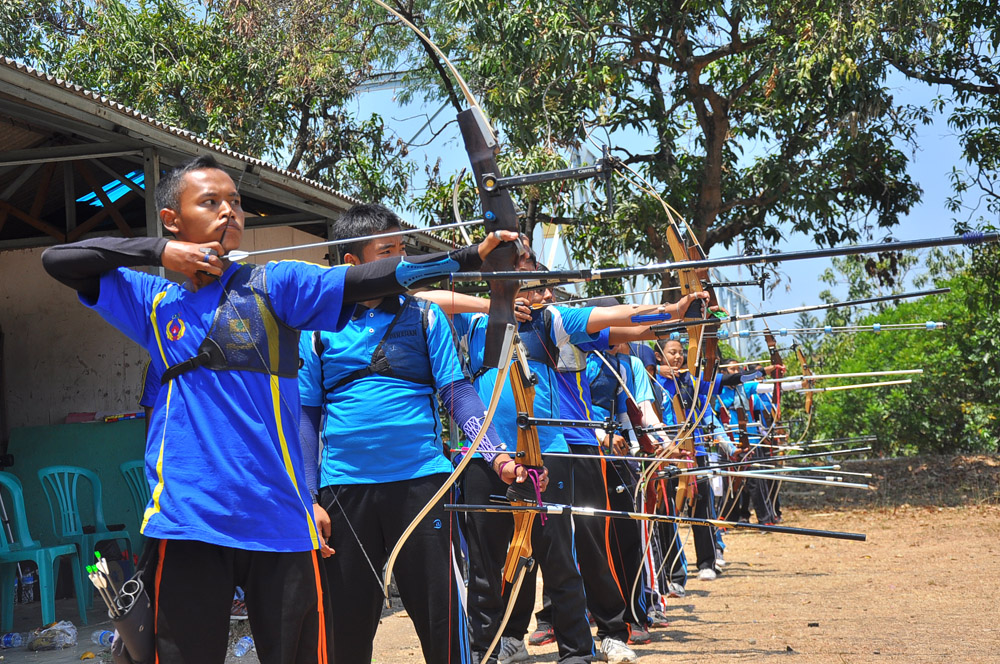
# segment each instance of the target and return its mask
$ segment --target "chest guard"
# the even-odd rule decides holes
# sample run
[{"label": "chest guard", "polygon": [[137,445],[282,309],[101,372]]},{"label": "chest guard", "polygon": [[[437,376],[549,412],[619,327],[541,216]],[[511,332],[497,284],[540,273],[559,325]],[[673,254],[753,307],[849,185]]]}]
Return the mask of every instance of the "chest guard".
[{"label": "chest guard", "polygon": [[586,353],[582,351],[573,344],[564,344],[559,350],[557,370],[561,372],[576,372],[583,371],[586,367]]},{"label": "chest guard", "polygon": [[[593,405],[602,408],[612,415],[616,415],[616,397],[620,386],[616,377],[612,375],[608,367],[601,363],[597,374],[590,383],[591,398]],[[607,357],[608,361],[617,365],[616,369],[623,379],[627,381],[626,368],[619,362],[617,355],[611,355]]]},{"label": "chest guard", "polygon": [[690,374],[683,374],[677,381],[677,394],[681,401],[685,412],[691,412],[692,410],[695,398],[693,381],[691,381]]},{"label": "chest guard", "polygon": [[214,371],[253,371],[289,378],[297,377],[299,365],[298,352],[299,331],[287,325],[277,317],[266,290],[266,272],[263,266],[241,265],[224,286],[210,330],[199,346],[197,356],[167,368],[163,373],[161,384],[197,367],[204,367]]},{"label": "chest guard", "polygon": [[[426,332],[429,322],[429,311],[430,303],[407,296],[401,301],[395,296],[385,299],[379,308],[396,312],[385,333],[375,350],[368,366],[350,373],[331,387],[328,392],[333,392],[357,380],[373,375],[378,375],[395,378],[423,385],[433,385],[433,374],[426,337]],[[317,352],[322,355],[321,336],[316,335]]]},{"label": "chest guard", "polygon": [[530,322],[521,323],[519,327],[519,336],[529,360],[543,364],[555,370],[560,353],[559,349],[551,338],[551,328],[552,322],[551,313],[546,307],[534,312]]}]

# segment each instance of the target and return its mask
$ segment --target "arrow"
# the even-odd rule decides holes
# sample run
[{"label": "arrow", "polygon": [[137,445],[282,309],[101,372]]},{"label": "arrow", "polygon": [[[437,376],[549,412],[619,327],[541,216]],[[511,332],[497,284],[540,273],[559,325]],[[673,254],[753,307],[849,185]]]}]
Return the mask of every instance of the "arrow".
[{"label": "arrow", "polygon": [[804,393],[826,392],[831,391],[838,391],[876,387],[903,385],[912,383],[911,379],[879,382],[848,385],[798,390]]},{"label": "arrow", "polygon": [[919,374],[923,374],[923,369],[914,369],[912,370],[896,370],[863,372],[817,375],[811,375],[785,376],[779,379],[769,379],[757,381],[752,381],[761,384],[769,384],[801,381],[805,379],[825,379],[844,378],[865,377],[888,376]]},{"label": "arrow", "polygon": [[[949,293],[951,288],[934,289],[867,298],[847,301],[804,306],[772,311],[738,315],[720,319],[690,320],[668,325],[657,325],[652,327],[653,331],[659,334],[667,335],[680,329],[700,325],[719,323],[726,324],[755,319],[812,311],[824,310],[869,304],[881,302],[916,298]],[[717,336],[721,339],[730,337],[729,332],[720,330]]]},{"label": "arrow", "polygon": [[537,280],[543,284],[550,282],[574,283],[603,279],[611,279],[661,273],[665,271],[697,270],[766,263],[777,263],[789,261],[905,250],[942,246],[969,245],[1000,241],[1000,232],[983,232],[973,231],[960,235],[926,239],[888,242],[781,253],[762,254],[751,256],[733,256],[710,259],[655,263],[629,268],[602,268],[574,270],[478,272],[453,273],[449,279],[456,281],[512,280],[517,281]]},{"label": "arrow", "polygon": [[621,518],[695,525],[712,526],[724,528],[738,528],[780,533],[860,541],[866,541],[866,535],[862,534],[770,525],[743,523],[660,514],[655,514],[610,510],[549,503],[542,503],[537,505],[475,505],[447,504],[443,506],[446,511],[466,512],[533,512],[549,514],[562,514],[567,513],[577,516],[592,516],[604,518]]},{"label": "arrow", "polygon": [[252,256],[315,248],[338,245],[396,236],[401,236],[418,233],[428,233],[446,229],[459,228],[476,225],[480,225],[484,223],[483,219],[457,222],[424,228],[416,228],[391,232],[307,244],[266,249],[248,252],[240,250],[234,250],[223,256],[233,262],[242,261]]}]

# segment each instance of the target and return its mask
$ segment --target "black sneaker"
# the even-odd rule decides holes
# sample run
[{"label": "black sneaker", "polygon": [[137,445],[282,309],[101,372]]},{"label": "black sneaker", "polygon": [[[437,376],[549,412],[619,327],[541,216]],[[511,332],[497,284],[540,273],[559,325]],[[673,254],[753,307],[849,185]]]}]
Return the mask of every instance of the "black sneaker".
[{"label": "black sneaker", "polygon": [[627,645],[641,645],[648,644],[651,640],[651,635],[647,629],[633,624],[629,626],[630,631]]},{"label": "black sneaker", "polygon": [[535,631],[530,634],[527,641],[529,645],[536,646],[540,646],[555,642],[554,627],[551,625],[543,623],[539,623]]}]

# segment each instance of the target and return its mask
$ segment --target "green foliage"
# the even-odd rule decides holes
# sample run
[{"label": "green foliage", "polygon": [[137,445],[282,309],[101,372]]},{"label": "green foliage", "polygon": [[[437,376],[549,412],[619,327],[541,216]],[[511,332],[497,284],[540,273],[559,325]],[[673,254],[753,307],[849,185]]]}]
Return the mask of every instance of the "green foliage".
[{"label": "green foliage", "polygon": [[898,108],[882,83],[887,65],[869,56],[871,33],[860,28],[878,20],[880,9],[872,3],[691,2],[653,0],[605,1],[570,4],[553,2],[499,3],[494,0],[460,0],[453,4],[457,22],[467,28],[462,40],[463,64],[489,113],[502,127],[507,150],[526,152],[539,144],[570,152],[592,147],[591,138],[614,141],[616,131],[639,132],[649,147],[637,154],[617,152],[638,175],[617,180],[618,210],[610,220],[604,216],[599,193],[594,205],[578,211],[568,236],[580,261],[637,251],[641,259],[665,260],[669,253],[662,234],[668,217],[644,188],[655,189],[690,222],[702,245],[730,244],[738,237],[750,246],[771,243],[790,230],[810,234],[823,245],[859,238],[861,221],[888,229],[919,199],[919,190],[906,174],[907,159],[898,146],[910,141],[921,112]]},{"label": "green foliage", "polygon": [[[1000,323],[995,313],[1000,302],[1000,252],[994,247],[979,248],[967,264],[955,253],[933,252],[927,262],[936,286],[951,287],[949,294],[902,302],[852,322],[864,325],[942,321],[948,325],[941,331],[895,331],[833,335],[824,340],[812,358],[822,361],[822,373],[833,373],[922,368],[925,373],[913,377],[913,383],[899,387],[863,389],[816,394],[813,433],[816,437],[838,437],[877,433],[880,450],[886,453],[950,453],[996,451],[1000,440],[1000,409],[996,397],[1000,390]],[[821,386],[861,383],[885,378],[825,380]]]},{"label": "green foliage", "polygon": [[267,158],[363,199],[399,201],[413,166],[396,158],[403,150],[398,140],[388,135],[379,117],[361,118],[345,110],[358,85],[373,76],[376,62],[394,52],[391,35],[375,30],[371,15],[346,3],[334,4],[313,0],[213,0],[204,4],[191,0],[100,0],[93,2],[54,0],[16,0],[14,9],[3,8],[5,38],[0,44],[3,53],[118,100],[151,116],[247,154]]},{"label": "green foliage", "polygon": [[994,219],[1000,210],[1000,50],[1000,13],[995,2],[975,0],[902,0],[883,4],[886,27],[879,36],[878,50],[896,69],[912,79],[939,86],[941,96],[934,101],[934,108],[947,114],[949,124],[957,135],[966,163],[964,168],[953,167],[951,178],[955,193],[948,204],[961,223],[972,223],[985,205],[986,217]]}]

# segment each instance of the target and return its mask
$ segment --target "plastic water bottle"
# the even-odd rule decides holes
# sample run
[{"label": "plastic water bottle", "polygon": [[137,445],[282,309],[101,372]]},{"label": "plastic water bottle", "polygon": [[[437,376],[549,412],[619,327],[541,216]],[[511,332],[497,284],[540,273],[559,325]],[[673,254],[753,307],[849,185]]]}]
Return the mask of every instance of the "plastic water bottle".
[{"label": "plastic water bottle", "polygon": [[97,630],[92,633],[91,639],[93,643],[103,646],[110,646],[114,640],[115,636],[115,632],[108,630]]},{"label": "plastic water bottle", "polygon": [[234,647],[234,655],[237,657],[241,657],[245,655],[249,652],[254,649],[254,643],[251,636],[242,636],[236,643]]},{"label": "plastic water bottle", "polygon": [[12,632],[1,635],[0,638],[0,648],[16,648],[26,644],[29,639],[29,633],[25,632]]},{"label": "plastic water bottle", "polygon": [[21,597],[20,599],[21,603],[29,603],[34,601],[34,589],[33,585],[35,580],[33,574],[24,574],[21,580]]}]

